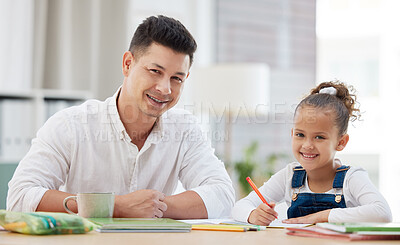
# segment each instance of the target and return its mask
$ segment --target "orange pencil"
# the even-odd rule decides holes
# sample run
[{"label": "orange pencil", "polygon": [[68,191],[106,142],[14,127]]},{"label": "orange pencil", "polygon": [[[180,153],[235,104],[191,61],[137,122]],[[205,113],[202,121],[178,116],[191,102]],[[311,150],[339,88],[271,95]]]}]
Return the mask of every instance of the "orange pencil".
[{"label": "orange pencil", "polygon": [[[257,194],[262,201],[264,203],[270,207],[271,208],[273,207],[267,202],[258,189],[251,179],[252,178],[248,177],[246,179],[253,189]],[[275,218],[277,218],[276,215]]]}]

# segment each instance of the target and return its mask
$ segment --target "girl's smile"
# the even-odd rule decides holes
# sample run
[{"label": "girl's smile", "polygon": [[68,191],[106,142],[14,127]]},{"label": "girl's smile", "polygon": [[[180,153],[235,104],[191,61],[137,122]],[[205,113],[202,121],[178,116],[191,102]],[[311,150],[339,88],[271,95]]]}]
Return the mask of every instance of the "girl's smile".
[{"label": "girl's smile", "polygon": [[314,160],[317,156],[318,158],[318,154],[313,154],[300,152],[300,153],[305,160]]}]

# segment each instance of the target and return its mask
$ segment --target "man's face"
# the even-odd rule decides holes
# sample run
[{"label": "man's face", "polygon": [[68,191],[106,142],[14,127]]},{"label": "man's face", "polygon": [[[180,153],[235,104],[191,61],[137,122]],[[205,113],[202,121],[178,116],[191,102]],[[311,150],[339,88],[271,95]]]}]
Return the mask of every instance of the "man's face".
[{"label": "man's face", "polygon": [[135,57],[129,52],[125,52],[124,57],[123,71],[125,77],[123,87],[123,106],[126,108],[118,108],[133,114],[139,113],[132,117],[144,116],[157,118],[177,103],[183,89],[183,83],[186,79],[189,73],[190,63],[189,55],[175,52],[174,50],[156,43],[154,43],[139,57]]}]

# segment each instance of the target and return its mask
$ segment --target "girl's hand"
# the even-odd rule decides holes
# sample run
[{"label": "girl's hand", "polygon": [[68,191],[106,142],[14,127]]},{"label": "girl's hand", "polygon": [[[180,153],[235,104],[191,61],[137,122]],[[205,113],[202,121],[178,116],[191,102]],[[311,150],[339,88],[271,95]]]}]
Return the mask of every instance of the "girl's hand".
[{"label": "girl's hand", "polygon": [[270,224],[275,218],[279,214],[274,210],[275,204],[276,203],[271,203],[269,204],[273,207],[271,208],[267,205],[263,203],[250,213],[248,220],[249,223],[257,225],[261,225],[266,226]]},{"label": "girl's hand", "polygon": [[284,223],[292,224],[301,223],[311,224],[318,223],[328,222],[328,220],[329,214],[331,209],[327,209],[329,210],[326,210],[315,213],[300,217],[288,219],[281,221]]}]

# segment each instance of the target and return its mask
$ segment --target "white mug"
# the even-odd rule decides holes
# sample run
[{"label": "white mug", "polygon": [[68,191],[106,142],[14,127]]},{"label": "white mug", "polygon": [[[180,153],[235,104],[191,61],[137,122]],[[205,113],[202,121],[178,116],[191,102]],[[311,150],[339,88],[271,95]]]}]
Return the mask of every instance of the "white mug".
[{"label": "white mug", "polygon": [[73,214],[77,214],[70,210],[67,206],[67,202],[72,199],[76,201],[78,208],[78,215],[82,217],[89,218],[112,218],[114,209],[114,202],[115,198],[114,193],[78,193],[77,196],[70,196],[64,199],[63,204],[64,208],[67,212]]}]

